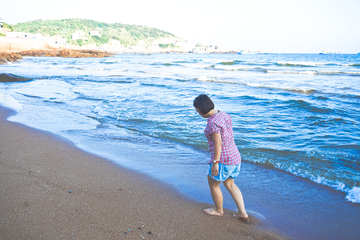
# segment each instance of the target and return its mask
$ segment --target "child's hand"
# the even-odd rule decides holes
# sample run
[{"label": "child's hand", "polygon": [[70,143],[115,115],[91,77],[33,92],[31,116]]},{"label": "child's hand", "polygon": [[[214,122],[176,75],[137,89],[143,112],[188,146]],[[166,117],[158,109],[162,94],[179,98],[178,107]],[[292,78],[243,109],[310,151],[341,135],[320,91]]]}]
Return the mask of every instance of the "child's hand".
[{"label": "child's hand", "polygon": [[213,164],[211,170],[212,176],[216,176],[219,175],[219,168],[218,164]]}]

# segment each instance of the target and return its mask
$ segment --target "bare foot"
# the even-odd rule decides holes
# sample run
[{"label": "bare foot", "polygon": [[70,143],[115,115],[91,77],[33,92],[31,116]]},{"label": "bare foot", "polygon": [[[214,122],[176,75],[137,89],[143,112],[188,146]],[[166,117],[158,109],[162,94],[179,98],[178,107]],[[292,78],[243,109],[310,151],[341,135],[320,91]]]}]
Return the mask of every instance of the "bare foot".
[{"label": "bare foot", "polygon": [[224,214],[223,212],[219,212],[215,210],[217,209],[211,208],[207,209],[203,209],[204,212],[209,215],[218,216],[223,216]]},{"label": "bare foot", "polygon": [[238,220],[242,222],[242,223],[249,224],[250,220],[249,221],[249,216],[246,214],[247,215],[233,214],[233,218],[234,217]]}]

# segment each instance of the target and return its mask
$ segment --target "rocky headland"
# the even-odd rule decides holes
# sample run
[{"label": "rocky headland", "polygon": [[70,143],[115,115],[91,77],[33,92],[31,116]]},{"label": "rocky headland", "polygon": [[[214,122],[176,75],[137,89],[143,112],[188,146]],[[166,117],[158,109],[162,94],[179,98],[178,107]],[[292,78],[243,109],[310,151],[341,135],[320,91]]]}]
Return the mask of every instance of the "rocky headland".
[{"label": "rocky headland", "polygon": [[37,49],[38,50],[30,50],[15,52],[0,52],[0,64],[1,64],[9,62],[14,62],[20,60],[24,56],[35,56],[56,57],[79,58],[95,57],[99,58],[112,56],[112,53],[102,51],[94,50],[79,50],[69,49],[53,50],[49,49],[45,50],[41,50]]},{"label": "rocky headland", "polygon": [[100,58],[104,57],[108,57],[112,55],[112,54],[107,52],[96,50],[83,50],[67,49],[64,49],[60,50],[29,50],[16,52],[22,56],[35,56],[56,57],[64,57],[77,58],[96,57]]}]

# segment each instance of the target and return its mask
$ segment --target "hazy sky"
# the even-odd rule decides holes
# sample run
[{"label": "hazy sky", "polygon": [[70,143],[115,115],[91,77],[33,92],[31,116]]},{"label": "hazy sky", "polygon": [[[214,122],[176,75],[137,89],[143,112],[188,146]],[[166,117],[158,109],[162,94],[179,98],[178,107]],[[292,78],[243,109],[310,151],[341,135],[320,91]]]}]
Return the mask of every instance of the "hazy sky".
[{"label": "hazy sky", "polygon": [[69,0],[54,1],[44,0],[9,0],[1,2],[0,11],[0,16],[4,22],[11,24],[39,19],[48,20],[52,19],[85,18],[110,23],[138,24],[157,28],[168,31],[192,44],[198,43],[212,45],[217,45],[224,49],[238,51],[243,49],[258,50],[262,52],[313,53],[329,50],[344,53],[360,53],[360,0],[245,0],[183,0],[179,1],[163,0],[101,0],[97,1]]}]

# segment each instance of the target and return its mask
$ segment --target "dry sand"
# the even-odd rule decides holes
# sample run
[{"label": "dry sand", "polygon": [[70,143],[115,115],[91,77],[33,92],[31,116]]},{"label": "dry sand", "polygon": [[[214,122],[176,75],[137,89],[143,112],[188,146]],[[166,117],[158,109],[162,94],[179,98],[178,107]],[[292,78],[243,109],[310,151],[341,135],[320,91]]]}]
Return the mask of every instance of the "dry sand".
[{"label": "dry sand", "polygon": [[92,155],[77,148],[72,142],[50,133],[30,128],[21,124],[9,122],[5,119],[15,112],[0,106],[0,180],[1,184],[0,205],[0,239],[144,239],[284,239],[277,234],[260,230],[256,224],[245,225],[232,217],[233,212],[225,210],[225,217],[215,217],[204,214],[201,209],[210,205],[192,201],[180,195],[169,186],[143,175],[117,166],[105,159]]}]

